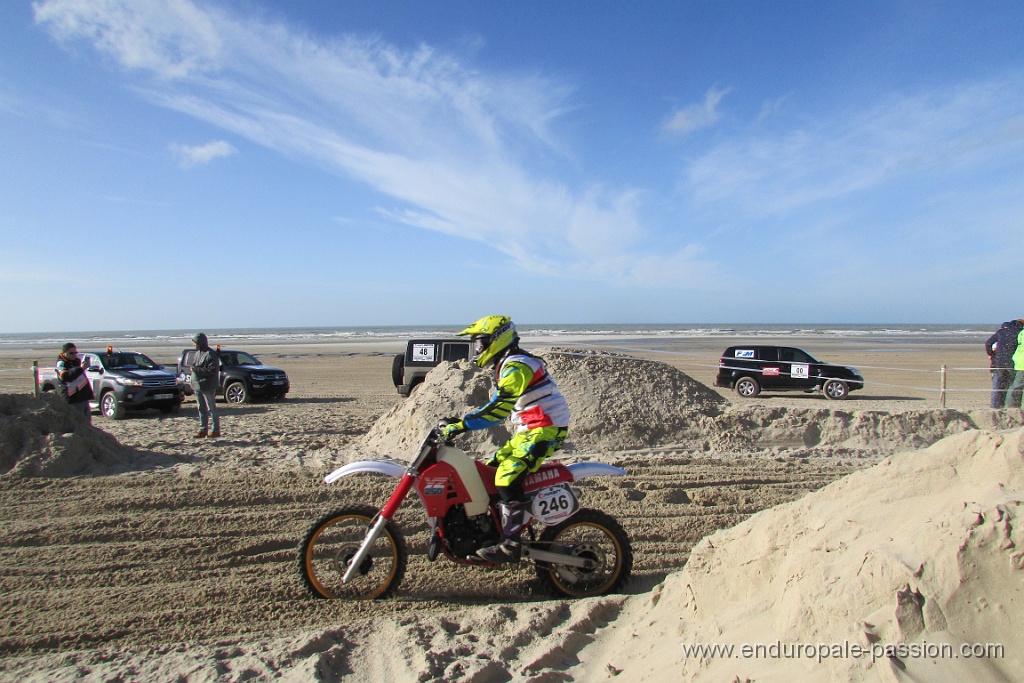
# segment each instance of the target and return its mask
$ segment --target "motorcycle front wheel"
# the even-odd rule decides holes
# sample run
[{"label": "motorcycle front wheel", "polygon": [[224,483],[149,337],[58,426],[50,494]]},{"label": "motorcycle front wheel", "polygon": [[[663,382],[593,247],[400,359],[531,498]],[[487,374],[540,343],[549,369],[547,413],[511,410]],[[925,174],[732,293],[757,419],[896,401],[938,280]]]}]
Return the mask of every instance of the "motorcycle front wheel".
[{"label": "motorcycle front wheel", "polygon": [[590,597],[608,594],[621,588],[629,578],[633,562],[633,554],[629,538],[619,523],[612,517],[601,511],[590,509],[582,509],[566,521],[545,529],[540,536],[537,546],[542,549],[582,557],[595,562],[592,568],[581,568],[537,562],[537,575],[541,582],[556,596],[576,598]]},{"label": "motorcycle front wheel", "polygon": [[315,598],[369,600],[387,597],[397,588],[404,575],[408,557],[405,541],[397,527],[388,521],[350,582],[343,582],[343,578],[352,560],[377,516],[378,511],[369,505],[354,505],[344,507],[325,516],[308,528],[299,547],[298,568],[304,586]]}]

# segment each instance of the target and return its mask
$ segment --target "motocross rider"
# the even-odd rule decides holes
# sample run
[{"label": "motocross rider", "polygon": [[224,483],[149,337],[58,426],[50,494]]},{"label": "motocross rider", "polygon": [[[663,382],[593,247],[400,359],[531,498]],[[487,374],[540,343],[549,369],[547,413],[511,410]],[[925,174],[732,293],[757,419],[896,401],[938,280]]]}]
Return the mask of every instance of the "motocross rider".
[{"label": "motocross rider", "polygon": [[526,475],[537,470],[546,458],[561,447],[567,435],[570,413],[568,405],[553,379],[549,376],[543,359],[519,349],[516,329],[509,316],[491,315],[482,318],[460,332],[458,336],[469,336],[474,343],[474,360],[480,368],[494,367],[495,392],[487,404],[444,427],[442,435],[446,440],[465,431],[489,428],[510,417],[513,435],[486,464],[496,467],[495,484],[499,493],[503,541],[477,551],[479,557],[495,563],[519,561],[521,554],[521,536],[524,525],[526,498],[523,485]]}]

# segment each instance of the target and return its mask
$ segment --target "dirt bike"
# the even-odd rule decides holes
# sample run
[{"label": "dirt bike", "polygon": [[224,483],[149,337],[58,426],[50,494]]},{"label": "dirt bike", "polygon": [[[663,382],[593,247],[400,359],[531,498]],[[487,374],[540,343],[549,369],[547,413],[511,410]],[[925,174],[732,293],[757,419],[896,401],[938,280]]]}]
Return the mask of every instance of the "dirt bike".
[{"label": "dirt bike", "polygon": [[[428,432],[411,464],[389,459],[358,461],[335,470],[324,478],[328,484],[357,473],[382,473],[400,480],[381,511],[364,504],[346,505],[316,521],[305,534],[299,548],[298,569],[307,591],[321,598],[375,599],[389,597],[399,585],[407,568],[408,552],[404,538],[393,518],[410,491],[416,491],[428,517],[430,535],[426,555],[431,563],[441,554],[457,564],[493,568],[500,566],[474,555],[478,549],[501,542],[501,526],[494,476],[495,470],[442,439],[443,422]],[[617,520],[602,511],[579,507],[579,491],[572,482],[595,476],[625,476],[625,469],[594,462],[573,463],[545,462],[523,482],[529,500],[522,538],[522,560],[534,563],[538,578],[554,595],[575,598],[603,595],[621,588],[631,574],[633,555],[629,538]]]}]

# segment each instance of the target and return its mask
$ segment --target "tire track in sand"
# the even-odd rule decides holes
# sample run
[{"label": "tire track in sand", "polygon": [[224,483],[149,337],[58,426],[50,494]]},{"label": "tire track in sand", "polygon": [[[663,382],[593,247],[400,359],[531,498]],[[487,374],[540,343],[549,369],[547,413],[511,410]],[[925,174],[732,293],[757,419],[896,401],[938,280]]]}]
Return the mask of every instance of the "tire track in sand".
[{"label": "tire track in sand", "polygon": [[[405,503],[398,520],[412,553],[404,582],[394,599],[369,603],[315,600],[304,593],[295,570],[295,548],[305,529],[313,520],[348,501],[382,505],[395,481],[371,475],[327,485],[309,472],[241,474],[223,466],[188,475],[149,472],[109,477],[66,479],[6,479],[0,482],[0,618],[0,657],[89,648],[160,648],[184,641],[205,641],[305,629],[326,628],[372,616],[437,612],[459,605],[544,600],[531,565],[491,571],[457,566],[443,559],[431,564],[425,559],[426,522],[415,499]],[[860,460],[723,456],[653,451],[624,454],[614,462],[630,471],[629,477],[592,479],[581,482],[584,506],[602,509],[619,519],[632,538],[635,556],[634,575],[627,592],[644,592],[684,564],[692,546],[713,530],[734,525],[756,511],[800,497],[866,464]]]}]

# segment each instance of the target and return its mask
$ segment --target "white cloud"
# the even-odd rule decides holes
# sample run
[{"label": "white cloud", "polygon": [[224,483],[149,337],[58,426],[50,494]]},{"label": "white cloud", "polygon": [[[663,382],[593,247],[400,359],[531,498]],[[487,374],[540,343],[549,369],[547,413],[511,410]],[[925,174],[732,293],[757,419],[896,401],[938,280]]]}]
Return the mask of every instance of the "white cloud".
[{"label": "white cloud", "polygon": [[[550,126],[567,108],[568,86],[541,75],[484,74],[426,45],[405,52],[380,40],[346,36],[324,41],[283,25],[238,19],[179,0],[47,0],[35,4],[36,20],[62,41],[84,40],[140,75],[135,89],[154,103],[194,117],[298,159],[306,160],[361,182],[392,198],[396,205],[381,209],[386,216],[416,226],[481,242],[509,256],[524,269],[625,278],[639,271],[627,261],[643,240],[637,191],[596,188],[575,191],[558,182],[532,175],[523,159],[561,153]],[[188,166],[234,151],[225,142],[196,148],[174,147]],[[712,116],[724,91],[711,91],[706,105]]]},{"label": "white cloud", "polygon": [[698,202],[718,204],[756,218],[777,215],[829,201],[843,200],[867,191],[881,191],[912,178],[935,174],[954,177],[973,167],[992,168],[1018,163],[1024,143],[1024,82],[1019,77],[908,96],[896,96],[860,111],[835,113],[804,126],[767,134],[762,132],[724,143],[692,162],[686,170],[686,185]]},{"label": "white cloud", "polygon": [[705,95],[704,102],[687,106],[672,113],[662,128],[664,132],[679,137],[685,137],[698,130],[710,127],[720,119],[721,115],[718,110],[719,105],[723,97],[732,90],[712,88]]},{"label": "white cloud", "polygon": [[84,40],[92,43],[97,50],[110,55],[127,68],[148,70],[163,78],[183,77],[214,66],[220,46],[211,15],[199,9],[188,0],[171,0],[128,2],[117,0],[46,0],[32,3],[36,22],[46,25],[54,37],[62,41]]},{"label": "white cloud", "polygon": [[191,146],[176,144],[171,144],[169,148],[179,159],[180,166],[186,169],[209,163],[217,158],[229,156],[239,151],[233,146],[224,140],[216,140],[203,145]]}]

